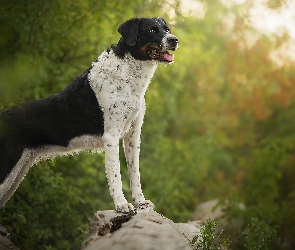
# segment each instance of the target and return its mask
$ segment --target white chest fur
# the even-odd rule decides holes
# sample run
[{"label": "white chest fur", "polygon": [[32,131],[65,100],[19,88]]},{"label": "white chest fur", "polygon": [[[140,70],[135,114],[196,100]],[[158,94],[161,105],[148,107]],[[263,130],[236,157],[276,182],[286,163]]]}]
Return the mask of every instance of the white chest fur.
[{"label": "white chest fur", "polygon": [[98,100],[100,106],[104,113],[104,119],[105,131],[107,131],[115,136],[123,137],[126,132],[132,127],[132,121],[136,119],[140,112],[144,112],[145,108],[144,99],[144,95],[157,66],[157,62],[151,61],[143,61],[135,60],[130,54],[126,54],[123,59],[117,57],[113,51],[108,52],[104,51],[93,64],[88,77],[91,86]]}]

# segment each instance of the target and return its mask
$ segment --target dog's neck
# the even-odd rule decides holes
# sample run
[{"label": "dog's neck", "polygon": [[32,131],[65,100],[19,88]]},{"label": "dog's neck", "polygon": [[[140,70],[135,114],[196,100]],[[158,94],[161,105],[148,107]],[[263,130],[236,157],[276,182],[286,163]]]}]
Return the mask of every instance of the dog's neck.
[{"label": "dog's neck", "polygon": [[111,46],[111,48],[114,52],[119,58],[124,58],[126,54],[131,54],[136,60],[145,61],[151,61],[151,60],[150,56],[145,53],[143,49],[144,46],[138,42],[133,46],[128,45],[123,37],[121,37],[118,43],[114,45]]},{"label": "dog's neck", "polygon": [[109,81],[109,83],[105,85],[110,87],[116,85],[116,89],[123,88],[128,85],[131,89],[132,93],[137,96],[143,97],[149,84],[151,79],[153,76],[158,64],[156,61],[148,60],[150,61],[143,61],[135,59],[129,52],[126,52],[123,58],[117,56],[117,55],[113,49],[110,49],[103,52],[93,64],[90,70],[89,78],[91,85],[96,84],[96,90],[100,89],[100,85],[102,82]]},{"label": "dog's neck", "polygon": [[138,92],[140,94],[144,94],[154,74],[158,64],[158,62],[150,60],[148,61],[143,61],[135,59],[129,52],[127,52],[122,60],[124,61],[123,65],[127,68],[122,68],[122,75],[126,76],[130,79],[129,83],[134,91],[134,92]]}]

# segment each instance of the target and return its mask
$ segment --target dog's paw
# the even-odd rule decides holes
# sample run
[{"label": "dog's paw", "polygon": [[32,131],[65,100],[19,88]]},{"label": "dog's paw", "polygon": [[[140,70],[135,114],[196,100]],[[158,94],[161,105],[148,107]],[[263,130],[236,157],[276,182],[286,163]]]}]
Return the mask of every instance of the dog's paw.
[{"label": "dog's paw", "polygon": [[155,207],[153,203],[149,200],[145,200],[138,203],[140,204],[137,205],[137,209],[140,210],[145,210],[150,211],[154,210],[154,206]]},{"label": "dog's paw", "polygon": [[116,212],[121,213],[128,214],[132,216],[136,214],[136,210],[132,204],[130,203],[125,203],[121,205],[117,205],[116,208]]}]

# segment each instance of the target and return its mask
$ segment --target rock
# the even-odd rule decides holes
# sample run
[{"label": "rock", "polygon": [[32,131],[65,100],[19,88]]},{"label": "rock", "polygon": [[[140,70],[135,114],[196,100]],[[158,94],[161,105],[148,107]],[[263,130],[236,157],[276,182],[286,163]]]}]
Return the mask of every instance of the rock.
[{"label": "rock", "polygon": [[95,213],[90,224],[89,234],[82,244],[81,250],[127,250],[125,249],[140,250],[167,250],[191,250],[192,248],[190,243],[194,237],[200,233],[199,229],[200,225],[196,222],[182,223],[176,223],[149,208],[148,208],[138,210],[136,215],[121,214],[112,210],[100,211]]},{"label": "rock", "polygon": [[16,247],[10,240],[10,235],[3,226],[0,226],[0,250],[18,250],[20,249]]},{"label": "rock", "polygon": [[[210,218],[212,220],[217,219],[221,219],[227,216],[225,211],[228,207],[230,205],[229,201],[225,201],[224,204],[219,204],[219,200],[218,199],[214,199],[201,203],[196,209],[193,218],[194,220],[198,220],[206,222],[206,219]],[[242,203],[236,203],[232,204],[234,205],[241,210],[245,210],[245,205]]]},{"label": "rock", "polygon": [[243,224],[243,220],[241,216],[236,218],[231,218],[230,222],[226,211],[226,209],[228,209],[233,205],[237,208],[241,210],[245,210],[245,205],[242,203],[232,203],[232,205],[229,201],[225,201],[224,204],[219,204],[219,200],[217,199],[213,199],[215,200],[210,200],[206,202],[201,203],[196,209],[193,218],[193,220],[197,220],[201,223],[206,223],[206,220],[210,218],[211,220],[215,220],[216,219],[220,224],[217,226],[216,231],[218,235],[222,230],[226,228],[232,230],[241,230]]}]

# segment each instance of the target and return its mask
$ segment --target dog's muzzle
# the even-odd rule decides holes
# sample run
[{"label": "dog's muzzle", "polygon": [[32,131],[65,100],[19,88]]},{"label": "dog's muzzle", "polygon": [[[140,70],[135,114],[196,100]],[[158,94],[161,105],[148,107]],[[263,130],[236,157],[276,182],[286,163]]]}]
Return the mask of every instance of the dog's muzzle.
[{"label": "dog's muzzle", "polygon": [[176,36],[172,35],[168,35],[162,40],[164,40],[163,43],[164,46],[162,46],[168,50],[170,50],[175,51],[178,47],[178,38]]},{"label": "dog's muzzle", "polygon": [[169,34],[164,37],[160,45],[155,48],[153,48],[148,52],[151,58],[160,62],[167,63],[172,63],[174,60],[174,55],[169,53],[168,50],[176,51],[174,50],[178,49],[178,39],[176,36]]}]

